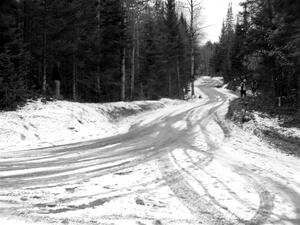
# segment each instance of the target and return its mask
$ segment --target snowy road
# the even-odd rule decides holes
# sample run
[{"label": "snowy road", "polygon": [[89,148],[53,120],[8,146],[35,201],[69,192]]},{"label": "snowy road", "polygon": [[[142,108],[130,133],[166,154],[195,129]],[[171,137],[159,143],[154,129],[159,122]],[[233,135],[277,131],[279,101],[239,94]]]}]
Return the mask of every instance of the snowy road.
[{"label": "snowy road", "polygon": [[214,88],[201,86],[201,90],[207,97],[206,99],[147,113],[137,117],[129,132],[125,134],[99,140],[41,149],[19,151],[0,155],[0,224],[10,224],[34,223],[43,224],[177,224],[188,224],[245,224],[249,225],[272,224],[300,224],[300,159],[280,153],[256,137],[246,133],[224,119],[224,115],[228,106],[228,95]]}]

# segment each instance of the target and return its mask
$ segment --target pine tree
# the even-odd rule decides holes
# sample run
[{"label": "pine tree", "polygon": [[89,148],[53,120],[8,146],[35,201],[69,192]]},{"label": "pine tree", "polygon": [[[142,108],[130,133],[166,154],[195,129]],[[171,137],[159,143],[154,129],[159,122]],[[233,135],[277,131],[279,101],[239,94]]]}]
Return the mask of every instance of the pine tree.
[{"label": "pine tree", "polygon": [[300,62],[299,58],[300,54],[300,14],[299,16],[300,5],[298,1],[292,0],[282,1],[284,0],[275,0],[273,5],[275,13],[275,17],[274,21],[277,27],[272,31],[270,38],[274,46],[277,53],[276,61],[280,66],[286,78],[286,83],[285,87],[289,90],[286,90],[287,94],[293,96],[298,96],[297,101],[300,106],[300,80],[299,76],[300,68]]},{"label": "pine tree", "polygon": [[0,109],[7,109],[16,107],[18,103],[22,102],[26,97],[27,88],[26,85],[26,78],[28,66],[28,53],[25,51],[23,42],[22,41],[22,34],[18,24],[17,15],[19,6],[17,1],[1,1],[0,6],[0,75]]},{"label": "pine tree", "polygon": [[[130,98],[182,97],[182,89],[187,87],[190,82],[190,52],[191,46],[189,42],[191,35],[189,28],[183,15],[178,19],[174,0],[165,1],[157,0],[152,4],[150,0],[128,0],[124,1],[110,0],[94,0],[90,1],[78,0],[19,0],[10,1],[2,1],[1,16],[5,17],[1,22],[2,31],[1,59],[2,73],[0,81],[4,91],[8,88],[7,80],[14,80],[11,87],[17,90],[22,90],[15,99],[25,96],[25,90],[29,89],[32,94],[55,95],[55,80],[60,79],[62,96],[66,99],[86,101],[112,101],[124,99],[130,86]],[[132,78],[124,80],[124,75],[130,74]],[[5,10],[9,9],[9,13]]]},{"label": "pine tree", "polygon": [[[190,84],[190,75],[189,71],[190,65],[190,56],[189,58],[190,52],[190,37],[189,28],[186,20],[184,17],[183,13],[181,13],[179,21],[178,30],[178,41],[177,39],[178,45],[178,49],[177,53],[178,55],[177,60],[179,61],[178,63],[179,65],[177,69],[179,73],[179,82],[178,87],[179,91],[178,95],[181,99],[183,97],[182,95],[187,94],[188,86],[189,82]],[[182,92],[183,90],[187,91],[183,94]]]},{"label": "pine tree", "polygon": [[175,6],[175,0],[168,0],[166,3],[166,17],[165,21],[166,35],[166,43],[165,47],[166,57],[167,62],[166,65],[167,69],[168,91],[168,95],[169,97],[173,97],[175,93],[174,92],[174,80],[176,80],[176,72],[174,64],[174,62],[176,62],[178,55],[177,50],[178,52],[178,45],[177,41],[178,37],[178,20],[176,11]]},{"label": "pine tree", "polygon": [[140,98],[149,98],[156,99],[162,96],[168,96],[168,82],[166,74],[166,55],[164,50],[166,41],[165,29],[164,7],[161,1],[157,1],[155,6],[153,10],[148,9],[142,17],[141,19],[143,22],[141,28],[141,49],[140,53],[141,63],[141,71],[139,79],[140,87]]},{"label": "pine tree", "polygon": [[104,79],[103,80],[104,89],[103,91],[104,99],[109,101],[114,100],[119,100],[121,95],[121,58],[124,44],[124,34],[123,17],[122,2],[115,0],[103,0],[102,23],[102,47],[101,51],[102,55],[101,66],[101,70],[103,74]]},{"label": "pine tree", "polygon": [[[300,18],[298,11],[300,10],[300,5],[297,1],[291,0],[287,1],[281,0],[245,0],[242,4],[243,10],[240,14],[235,29],[231,32],[231,15],[230,8],[228,11],[219,42],[216,47],[215,53],[211,60],[211,64],[216,70],[223,73],[225,81],[229,81],[233,79],[232,75],[247,74],[250,79],[258,79],[260,90],[263,97],[271,99],[275,104],[276,98],[283,97],[287,99],[295,98],[296,95],[300,96],[299,86],[300,88],[299,73],[299,69],[300,30],[299,26]],[[232,43],[230,48],[227,47]],[[298,104],[300,99],[298,96]],[[233,37],[230,33],[234,34]]]}]

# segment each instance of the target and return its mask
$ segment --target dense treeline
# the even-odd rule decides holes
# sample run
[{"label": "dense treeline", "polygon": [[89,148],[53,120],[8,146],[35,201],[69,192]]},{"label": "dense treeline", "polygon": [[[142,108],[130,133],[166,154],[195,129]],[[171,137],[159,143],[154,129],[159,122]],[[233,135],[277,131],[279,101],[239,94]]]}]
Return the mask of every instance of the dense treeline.
[{"label": "dense treeline", "polygon": [[219,43],[214,44],[214,54],[211,60],[211,66],[214,72],[223,76],[226,82],[234,81],[238,82],[246,78],[249,82],[254,79],[258,81],[260,97],[264,97],[273,99],[274,104],[280,97],[283,104],[290,105],[300,104],[300,76],[299,78],[300,66],[300,2],[296,0],[244,0],[241,4],[243,10],[238,16],[236,24],[235,25],[231,5],[229,7],[226,19],[224,21]]},{"label": "dense treeline", "polygon": [[191,40],[191,32],[184,15],[179,16],[175,4],[175,0],[162,1],[136,0],[90,0],[1,0],[0,5],[0,109],[11,108],[28,98],[39,95],[56,97],[81,101],[91,101],[96,102],[141,99],[153,99],[161,97],[182,97],[191,79],[190,61],[191,43],[197,43]]}]

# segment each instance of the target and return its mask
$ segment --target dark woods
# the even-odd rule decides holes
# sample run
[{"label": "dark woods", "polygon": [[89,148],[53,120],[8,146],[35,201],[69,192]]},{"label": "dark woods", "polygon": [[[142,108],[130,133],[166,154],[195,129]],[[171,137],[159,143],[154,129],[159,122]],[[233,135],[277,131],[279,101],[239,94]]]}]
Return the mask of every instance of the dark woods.
[{"label": "dark woods", "polygon": [[214,53],[210,63],[212,69],[215,74],[219,74],[223,76],[225,81],[237,84],[241,82],[242,79],[246,79],[248,84],[254,80],[256,80],[259,88],[260,98],[269,98],[273,104],[277,104],[280,97],[285,106],[299,107],[300,99],[300,15],[300,2],[297,0],[244,0],[241,5],[243,10],[238,16],[236,24],[234,21],[231,5],[228,10],[227,17],[224,21],[219,43],[213,45]]},{"label": "dark woods", "polygon": [[146,0],[43,0],[0,0],[0,109],[14,108],[18,103],[35,96],[53,96],[80,101],[90,101],[97,102],[142,99],[156,99],[162,97],[175,97],[179,98],[183,96],[190,78],[190,29],[183,15],[179,16],[173,0],[163,1],[157,0],[151,3]]}]

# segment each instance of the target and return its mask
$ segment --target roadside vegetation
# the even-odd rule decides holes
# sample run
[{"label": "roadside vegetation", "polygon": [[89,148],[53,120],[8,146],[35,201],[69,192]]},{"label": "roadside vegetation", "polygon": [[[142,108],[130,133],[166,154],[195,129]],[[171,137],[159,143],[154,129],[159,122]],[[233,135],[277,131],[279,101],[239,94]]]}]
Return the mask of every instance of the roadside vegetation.
[{"label": "roadside vegetation", "polygon": [[244,0],[241,4],[242,10],[235,21],[233,14],[231,5],[229,6],[227,16],[224,21],[223,26],[218,43],[208,44],[212,50],[212,55],[210,58],[210,74],[223,76],[225,83],[229,83],[228,88],[233,90],[237,89],[244,80],[248,91],[251,90],[251,82],[257,81],[256,96],[251,98],[251,102],[250,107],[257,108],[271,114],[298,114],[300,103],[300,76],[299,78],[300,64],[299,58],[300,50],[300,14],[299,16],[300,5],[299,1],[293,0]]},{"label": "roadside vegetation", "polygon": [[226,116],[244,129],[249,131],[263,139],[286,153],[300,156],[300,115],[296,108],[286,107],[277,107],[272,104],[270,100],[268,101],[265,99],[251,96],[244,99],[238,98],[232,101],[231,102]]},{"label": "roadside vegetation", "polygon": [[174,0],[123,0],[94,0],[90,1],[80,0],[35,0],[2,0],[0,5],[0,109],[15,109],[19,104],[27,99],[44,97],[45,101],[53,98],[83,102],[107,102],[150,99],[155,100],[165,97],[172,98],[182,98],[187,93],[187,88],[199,66],[199,54],[196,14],[200,7],[197,1],[191,1],[183,7],[188,8],[193,8],[192,13],[183,14],[179,8],[179,3]]},{"label": "roadside vegetation", "polygon": [[[267,138],[289,152],[297,152],[299,155],[300,144],[300,140],[298,136],[295,137],[281,131],[288,129],[299,129],[300,125],[300,63],[299,59],[300,51],[300,13],[300,5],[299,1],[293,0],[245,0],[241,2],[241,11],[238,16],[236,21],[232,11],[232,6],[229,5],[226,18],[224,19],[223,26],[218,43],[207,43],[205,48],[211,50],[209,61],[209,73],[214,76],[222,76],[227,84],[227,88],[235,91],[238,96],[242,96],[240,91],[244,82],[247,92],[247,97],[240,98],[232,101],[230,105],[227,117],[245,127],[248,124],[252,124],[252,130],[258,135]],[[264,118],[274,121],[267,126],[262,125],[267,121],[263,119],[257,117]],[[254,93],[252,90],[255,82],[255,88]]]}]

